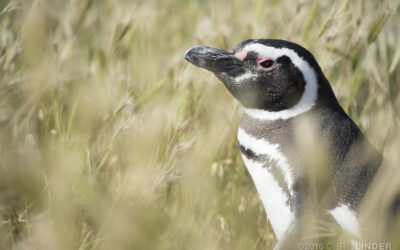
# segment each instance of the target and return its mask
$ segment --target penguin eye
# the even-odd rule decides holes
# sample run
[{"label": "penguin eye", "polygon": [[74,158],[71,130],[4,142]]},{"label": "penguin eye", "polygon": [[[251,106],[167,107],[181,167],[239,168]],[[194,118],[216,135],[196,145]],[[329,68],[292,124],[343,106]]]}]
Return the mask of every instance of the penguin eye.
[{"label": "penguin eye", "polygon": [[267,59],[262,60],[257,63],[265,70],[270,70],[274,68],[275,68],[275,62],[271,59],[267,58]]}]

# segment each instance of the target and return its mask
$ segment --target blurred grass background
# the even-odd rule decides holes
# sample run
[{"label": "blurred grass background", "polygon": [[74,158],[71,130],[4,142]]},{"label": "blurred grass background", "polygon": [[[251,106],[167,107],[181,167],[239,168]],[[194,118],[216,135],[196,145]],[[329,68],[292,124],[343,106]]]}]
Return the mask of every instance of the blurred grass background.
[{"label": "blurred grass background", "polygon": [[276,242],[252,182],[241,160],[236,142],[236,132],[241,111],[238,104],[213,75],[190,65],[182,59],[188,47],[200,44],[229,49],[247,38],[280,38],[300,43],[314,54],[332,85],[341,104],[393,167],[398,168],[400,143],[399,136],[400,108],[400,9],[398,0],[371,1],[259,0],[246,1],[234,0],[211,1],[177,0],[116,0],[110,1],[96,0],[0,0],[0,249],[271,249]]}]

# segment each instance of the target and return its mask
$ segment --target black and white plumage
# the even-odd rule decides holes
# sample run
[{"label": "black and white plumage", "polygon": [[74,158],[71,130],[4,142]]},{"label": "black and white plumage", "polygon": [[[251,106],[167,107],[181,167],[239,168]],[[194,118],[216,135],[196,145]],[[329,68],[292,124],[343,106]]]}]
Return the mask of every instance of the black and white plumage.
[{"label": "black and white plumage", "polygon": [[[285,248],[283,242],[288,238],[298,236],[300,228],[296,228],[306,207],[314,206],[323,209],[346,231],[358,238],[361,234],[356,211],[382,160],[381,156],[368,141],[354,122],[350,119],[339,105],[328,81],[311,53],[297,44],[282,40],[264,39],[251,39],[241,43],[232,50],[223,50],[200,46],[194,47],[187,51],[185,57],[189,62],[213,72],[225,85],[232,94],[244,107],[244,114],[238,130],[238,139],[242,158],[254,182],[278,241],[278,248]],[[310,179],[309,169],[310,157],[299,135],[299,130],[304,120],[310,121],[313,128],[315,149],[321,148],[321,152],[311,152],[315,154],[328,152],[326,164],[319,166],[327,176],[315,194],[311,195],[315,182]]]}]

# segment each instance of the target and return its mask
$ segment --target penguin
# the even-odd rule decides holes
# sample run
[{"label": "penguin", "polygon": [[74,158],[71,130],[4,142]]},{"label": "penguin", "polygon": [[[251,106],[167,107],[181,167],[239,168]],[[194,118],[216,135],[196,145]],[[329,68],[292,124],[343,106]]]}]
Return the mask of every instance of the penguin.
[{"label": "penguin", "polygon": [[[361,230],[357,211],[382,162],[382,156],[365,137],[360,129],[344,111],[337,100],[330,84],[313,55],[303,47],[293,42],[275,39],[250,39],[242,42],[230,51],[204,46],[191,47],[185,54],[185,59],[196,66],[212,72],[225,85],[227,89],[243,106],[243,116],[239,125],[237,138],[242,159],[255,185],[274,233],[278,241],[275,249],[296,249],[295,243],[301,238],[307,211],[329,217],[338,227],[356,238],[361,237]],[[308,132],[303,130],[309,128],[311,136],[306,137]]]}]

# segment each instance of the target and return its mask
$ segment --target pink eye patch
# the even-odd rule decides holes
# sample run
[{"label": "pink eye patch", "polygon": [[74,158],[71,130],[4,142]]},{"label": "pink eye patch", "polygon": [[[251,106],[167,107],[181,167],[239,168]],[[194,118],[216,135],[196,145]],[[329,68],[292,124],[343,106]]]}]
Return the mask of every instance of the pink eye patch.
[{"label": "pink eye patch", "polygon": [[246,50],[242,50],[238,52],[235,54],[236,57],[242,61],[244,60],[247,55],[247,51]]},{"label": "pink eye patch", "polygon": [[268,57],[260,57],[258,58],[257,59],[257,63],[262,70],[269,71],[275,68],[276,68],[276,66],[275,62],[272,58]]},{"label": "pink eye patch", "polygon": [[257,63],[260,64],[266,61],[273,61],[273,59],[269,57],[261,57],[263,56],[257,58]]}]

